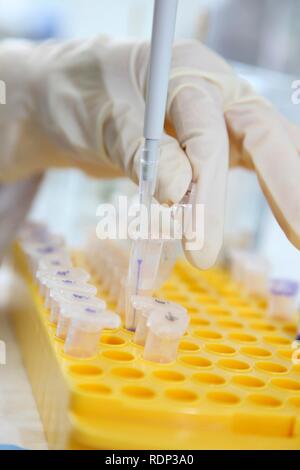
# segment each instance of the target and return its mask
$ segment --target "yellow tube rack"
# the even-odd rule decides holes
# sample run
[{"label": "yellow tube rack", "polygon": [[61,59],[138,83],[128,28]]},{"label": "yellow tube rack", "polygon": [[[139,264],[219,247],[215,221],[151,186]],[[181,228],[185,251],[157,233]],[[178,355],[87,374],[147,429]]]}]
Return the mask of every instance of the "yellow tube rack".
[{"label": "yellow tube rack", "polygon": [[[15,270],[12,301],[14,324],[50,448],[68,449],[300,449],[300,365],[292,362],[292,344],[297,324],[268,321],[265,307],[260,302],[246,298],[225,271],[219,269],[201,272],[182,261],[178,262],[173,275],[159,292],[160,296],[178,302],[187,307],[190,315],[190,327],[182,340],[176,362],[163,365],[143,361],[142,348],[132,343],[132,334],[124,329],[104,333],[101,337],[98,356],[87,360],[74,359],[63,354],[63,341],[56,338],[54,328],[48,321],[49,315],[28,272],[25,256],[17,245],[13,254]],[[87,267],[83,254],[77,254],[75,258],[78,265]],[[96,286],[98,280],[93,276]]]}]

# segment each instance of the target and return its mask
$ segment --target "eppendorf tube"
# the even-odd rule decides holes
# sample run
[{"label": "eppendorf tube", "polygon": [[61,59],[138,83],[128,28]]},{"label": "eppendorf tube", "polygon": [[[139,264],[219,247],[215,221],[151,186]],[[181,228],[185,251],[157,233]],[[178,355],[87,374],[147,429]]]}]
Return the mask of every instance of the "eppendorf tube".
[{"label": "eppendorf tube", "polygon": [[48,289],[47,285],[48,281],[63,280],[69,280],[86,283],[90,278],[90,274],[83,269],[79,268],[66,268],[62,269],[62,268],[55,269],[51,268],[53,269],[39,270],[37,273],[37,278],[39,289],[40,295],[45,297],[47,294],[47,289]]},{"label": "eppendorf tube", "polygon": [[133,242],[132,247],[127,281],[126,286],[126,301],[125,324],[126,330],[135,331],[136,325],[136,311],[132,304],[131,299],[133,295],[151,296],[155,287],[160,261],[163,242],[162,240],[152,240],[150,239],[144,240],[139,239]]},{"label": "eppendorf tube", "polygon": [[70,256],[67,250],[62,250],[58,252],[47,256],[42,257],[38,262],[38,266],[37,270],[44,271],[48,269],[67,269],[72,267],[72,261]]},{"label": "eppendorf tube", "polygon": [[124,277],[120,279],[120,289],[118,298],[117,302],[116,311],[124,321],[125,316],[126,306],[127,280],[127,276],[125,275]]},{"label": "eppendorf tube", "polygon": [[243,285],[245,290],[248,295],[253,296],[259,298],[266,298],[268,294],[269,281],[270,267],[268,262],[264,258],[254,255],[250,255],[244,260],[243,275]]},{"label": "eppendorf tube", "polygon": [[70,310],[72,313],[72,319],[68,332],[64,348],[65,353],[71,356],[81,358],[87,358],[95,356],[98,353],[99,341],[102,330],[106,328],[111,329],[117,329],[120,325],[120,317],[115,313],[98,309],[94,307],[85,305],[73,308],[69,305],[62,308],[66,315]]},{"label": "eppendorf tube", "polygon": [[64,282],[49,281],[50,289],[49,294],[46,300],[45,306],[50,309],[50,322],[57,323],[58,318],[59,314],[59,307],[66,299],[72,301],[83,302],[87,302],[96,297],[97,292],[97,288],[89,284],[72,284],[72,286],[65,286]]},{"label": "eppendorf tube", "polygon": [[150,313],[153,309],[165,311],[171,308],[173,312],[174,311],[179,311],[183,314],[187,313],[183,307],[178,304],[158,298],[138,296],[132,296],[132,305],[136,312],[136,328],[134,338],[135,343],[143,346],[145,344],[148,332],[148,324],[147,326],[148,318]]},{"label": "eppendorf tube", "polygon": [[59,256],[63,253],[67,253],[63,245],[54,243],[52,241],[47,243],[31,243],[24,246],[24,251],[28,258],[30,271],[34,275],[36,274],[37,268],[40,261],[41,260],[49,256],[54,256],[52,255]]},{"label": "eppendorf tube", "polygon": [[89,308],[103,311],[106,309],[106,305],[105,301],[99,298],[85,296],[78,292],[74,292],[72,296],[65,295],[63,299],[65,300],[61,299],[58,305],[57,314],[58,319],[57,320],[56,336],[61,339],[65,340],[72,319],[78,309],[84,306]]},{"label": "eppendorf tube", "polygon": [[21,243],[28,242],[43,242],[48,240],[51,238],[51,234],[48,228],[45,224],[33,222],[31,221],[27,221],[21,228],[18,234],[18,239]]},{"label": "eppendorf tube", "polygon": [[268,313],[270,317],[277,320],[281,320],[288,321],[293,319],[293,316],[297,310],[297,302],[296,304],[299,288],[299,286],[297,282],[289,280],[282,280],[276,279],[271,282],[270,291],[269,302],[269,306]]},{"label": "eppendorf tube", "polygon": [[169,363],[175,360],[176,358],[180,339],[187,329],[189,318],[186,312],[181,312],[176,309],[170,308],[163,311],[160,309],[155,309],[150,312],[147,324],[148,328],[148,333],[144,350],[144,359],[149,361],[161,363]]},{"label": "eppendorf tube", "polygon": [[243,280],[244,268],[249,254],[250,253],[245,250],[237,249],[232,249],[229,254],[230,260],[230,269],[231,275],[234,281],[240,284],[242,284]]}]

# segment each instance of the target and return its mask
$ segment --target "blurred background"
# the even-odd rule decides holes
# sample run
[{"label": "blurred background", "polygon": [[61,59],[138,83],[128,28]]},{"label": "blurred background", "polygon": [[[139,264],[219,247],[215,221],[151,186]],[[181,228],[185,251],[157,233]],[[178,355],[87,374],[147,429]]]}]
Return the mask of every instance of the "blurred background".
[{"label": "blurred background", "polygon": [[[292,92],[291,85],[294,79],[300,79],[299,45],[300,41],[300,0],[180,0],[176,33],[177,38],[193,38],[201,40],[233,63],[238,73],[251,82],[258,92],[270,99],[287,117],[300,124],[300,105],[292,104],[291,96]],[[0,37],[25,37],[35,40],[42,40],[52,37],[63,38],[86,37],[104,33],[120,37],[131,36],[150,39],[153,4],[151,0],[62,0],[0,0]],[[225,243],[231,243],[236,239],[252,243],[271,260],[276,275],[288,275],[300,279],[300,254],[286,239],[269,210],[254,175],[244,170],[231,170],[229,181],[225,236]],[[33,216],[46,221],[56,230],[65,233],[71,243],[80,244],[84,232],[83,227],[97,224],[96,209],[100,202],[113,200],[117,194],[134,194],[137,188],[127,180],[99,181],[91,179],[77,171],[53,171],[48,173],[32,210]],[[61,211],[61,200],[65,205]]]}]

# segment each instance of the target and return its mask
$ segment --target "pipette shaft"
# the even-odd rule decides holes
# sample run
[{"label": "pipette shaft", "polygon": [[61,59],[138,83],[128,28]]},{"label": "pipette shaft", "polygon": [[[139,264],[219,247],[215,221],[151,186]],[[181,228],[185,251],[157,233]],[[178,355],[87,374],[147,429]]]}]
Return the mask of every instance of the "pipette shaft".
[{"label": "pipette shaft", "polygon": [[[159,145],[163,131],[170,69],[178,0],[155,0],[151,45],[149,70],[147,92],[144,127],[144,135],[145,141],[140,160],[140,168],[139,191],[140,203],[147,209],[148,229],[148,237],[150,237],[151,223],[151,205],[152,197],[155,191],[158,161]],[[131,253],[128,275],[126,309],[126,328],[135,330],[135,313],[131,305],[131,295],[136,295],[146,286],[145,292],[151,293],[151,287],[148,282],[149,274],[145,264],[145,256],[152,251],[148,240],[136,240]],[[153,260],[153,266],[150,278],[155,279],[161,251],[161,246],[156,246],[156,261]]]}]

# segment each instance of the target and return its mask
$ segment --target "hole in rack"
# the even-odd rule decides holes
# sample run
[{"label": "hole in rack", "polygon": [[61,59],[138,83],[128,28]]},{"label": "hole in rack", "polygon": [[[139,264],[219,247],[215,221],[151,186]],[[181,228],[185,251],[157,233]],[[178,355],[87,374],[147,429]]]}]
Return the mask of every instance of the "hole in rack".
[{"label": "hole in rack", "polygon": [[202,330],[198,329],[200,330],[195,330],[194,334],[198,337],[200,338],[207,339],[221,339],[222,337],[223,336],[219,333],[215,331],[211,330]]},{"label": "hole in rack", "polygon": [[158,370],[153,372],[153,376],[161,380],[165,381],[176,382],[180,382],[184,380],[185,378],[185,376],[183,374],[176,371],[170,370]]},{"label": "hole in rack", "polygon": [[292,404],[290,405],[294,406],[298,408],[300,408],[300,397],[292,397],[288,400],[289,404]]},{"label": "hole in rack", "polygon": [[284,366],[278,363],[272,362],[257,362],[256,365],[257,368],[266,372],[271,373],[283,373],[287,372],[288,369]]},{"label": "hole in rack", "polygon": [[197,400],[197,394],[189,390],[185,389],[168,389],[170,390],[166,390],[165,395],[170,399],[177,401],[189,402]]},{"label": "hole in rack", "polygon": [[243,387],[256,388],[264,387],[266,383],[262,380],[256,377],[243,375],[237,375],[232,378],[232,383]]},{"label": "hole in rack", "polygon": [[170,284],[166,284],[164,285],[162,290],[165,291],[175,292],[178,293],[178,286],[176,285]]},{"label": "hole in rack", "polygon": [[290,349],[281,349],[277,351],[278,356],[283,358],[287,360],[291,360],[292,356],[294,351]]},{"label": "hole in rack", "polygon": [[221,385],[225,383],[225,379],[221,376],[216,374],[208,373],[197,373],[192,376],[192,379],[197,382],[200,383],[212,385]]},{"label": "hole in rack", "polygon": [[248,319],[258,319],[262,317],[262,313],[261,312],[257,312],[250,309],[241,309],[238,311],[238,315],[243,318]]},{"label": "hole in rack", "polygon": [[107,395],[111,393],[112,392],[111,388],[103,384],[91,383],[86,383],[84,384],[80,384],[79,387],[81,390],[87,392],[95,394],[102,394]]},{"label": "hole in rack", "polygon": [[186,295],[183,295],[175,294],[173,292],[172,297],[172,301],[178,302],[179,303],[183,303],[187,301],[188,299]]},{"label": "hole in rack", "polygon": [[272,356],[272,353],[269,351],[263,348],[257,347],[242,347],[240,351],[243,354],[253,357],[257,358],[264,357],[268,357]]},{"label": "hole in rack", "polygon": [[247,342],[245,343],[252,342],[256,342],[257,340],[258,339],[254,336],[249,334],[243,333],[232,333],[228,336],[231,340],[239,342]]},{"label": "hole in rack", "polygon": [[223,344],[215,343],[213,344],[207,344],[205,347],[206,350],[210,352],[212,352],[218,354],[226,355],[230,354],[234,354],[236,351],[233,347]]},{"label": "hole in rack", "polygon": [[253,322],[255,323],[251,323],[250,326],[251,328],[260,331],[273,331],[276,329],[273,325],[266,322]]},{"label": "hole in rack", "polygon": [[190,321],[190,325],[195,326],[207,326],[211,323],[207,320],[202,318],[192,317]]},{"label": "hole in rack", "polygon": [[76,365],[72,365],[69,367],[69,371],[73,374],[81,376],[89,375],[90,376],[101,375],[103,371],[98,367],[93,365],[83,364],[78,364]]},{"label": "hole in rack", "polygon": [[103,344],[114,345],[123,345],[125,344],[125,340],[118,336],[112,335],[104,335],[100,338],[100,342]]},{"label": "hole in rack", "polygon": [[187,341],[181,341],[179,345],[179,350],[184,351],[195,351],[199,350],[199,346],[195,343],[194,343]]},{"label": "hole in rack", "polygon": [[144,377],[144,373],[138,369],[132,368],[121,367],[119,368],[115,368],[111,370],[112,374],[125,379],[139,379]]},{"label": "hole in rack", "polygon": [[263,338],[266,343],[277,345],[290,345],[290,341],[288,338],[275,335],[268,335],[270,336],[266,336]]},{"label": "hole in rack", "polygon": [[131,354],[127,352],[123,351],[111,350],[106,350],[108,351],[104,351],[102,354],[105,358],[116,361],[132,361],[134,358],[135,357]]},{"label": "hole in rack", "polygon": [[229,311],[221,307],[213,306],[215,307],[209,307],[205,308],[205,313],[218,317],[228,317],[232,314]]},{"label": "hole in rack", "polygon": [[246,370],[250,369],[250,368],[249,364],[243,361],[238,360],[234,359],[222,359],[217,362],[218,366],[228,370]]},{"label": "hole in rack", "polygon": [[226,300],[228,304],[232,306],[239,307],[247,306],[248,304],[248,302],[242,299],[237,297],[238,298],[230,298],[228,296]]},{"label": "hole in rack", "polygon": [[196,367],[208,367],[212,365],[212,362],[209,360],[203,357],[197,356],[183,356],[182,358],[181,356],[182,363],[183,362],[188,365]]},{"label": "hole in rack", "polygon": [[154,397],[155,393],[150,389],[145,387],[129,386],[124,388],[123,389],[123,393],[130,397],[142,399],[150,399]]},{"label": "hole in rack", "polygon": [[271,384],[282,389],[293,391],[299,391],[300,389],[300,382],[299,382],[295,380],[284,378],[275,378],[277,379],[272,379]]},{"label": "hole in rack", "polygon": [[228,392],[218,391],[213,391],[215,392],[210,392],[207,394],[207,398],[212,401],[222,404],[235,405],[239,403],[240,401],[239,397],[233,394]]},{"label": "hole in rack", "polygon": [[272,396],[268,395],[261,395],[258,394],[254,395],[250,395],[248,398],[249,401],[254,404],[259,406],[270,407],[277,407],[281,406],[282,402],[278,399]]},{"label": "hole in rack", "polygon": [[290,325],[286,325],[282,327],[283,331],[290,335],[295,336],[297,332],[297,328],[295,324],[288,324]]},{"label": "hole in rack", "polygon": [[[296,364],[295,364],[292,369],[294,371],[292,372],[299,373],[300,373],[300,363]],[[297,355],[296,360],[299,360],[300,358],[298,352]],[[295,350],[294,353],[296,352]]]},{"label": "hole in rack", "polygon": [[202,296],[201,294],[195,296],[195,301],[200,304],[210,304],[210,307],[213,307],[217,305],[219,301],[213,297],[209,295],[203,294]]},{"label": "hole in rack", "polygon": [[232,329],[238,328],[242,328],[243,326],[243,324],[239,322],[233,321],[229,321],[221,320],[223,321],[218,321],[218,326],[222,328],[234,328]]}]

